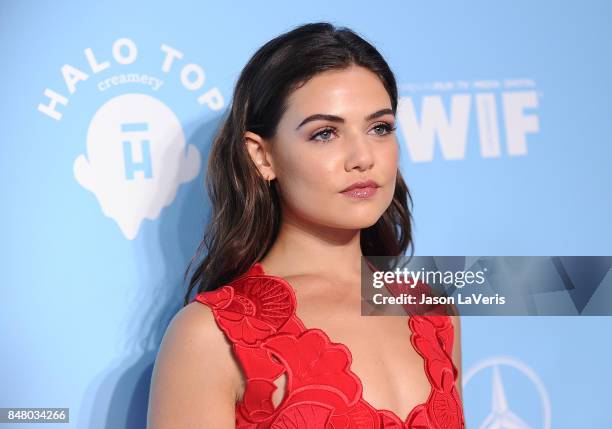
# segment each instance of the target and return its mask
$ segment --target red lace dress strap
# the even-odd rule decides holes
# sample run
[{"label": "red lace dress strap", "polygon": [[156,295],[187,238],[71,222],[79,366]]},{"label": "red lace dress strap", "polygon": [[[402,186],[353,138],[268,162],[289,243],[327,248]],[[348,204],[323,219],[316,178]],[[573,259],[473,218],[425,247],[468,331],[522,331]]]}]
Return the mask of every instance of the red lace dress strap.
[{"label": "red lace dress strap", "polygon": [[[351,353],[345,345],[331,341],[325,332],[317,328],[307,329],[296,314],[296,297],[293,288],[283,278],[265,275],[260,264],[256,263],[243,275],[216,290],[199,293],[193,300],[209,306],[212,310],[217,324],[231,343],[233,352],[243,371],[246,381],[243,397],[236,405],[236,427],[241,429],[282,428],[306,429],[317,428],[336,429],[341,428],[372,429],[387,428],[418,429],[425,428],[463,429],[463,418],[458,395],[454,387],[457,372],[451,360],[453,333],[449,318],[419,316],[410,318],[411,342],[424,359],[424,366],[432,387],[428,401],[414,408],[404,423],[392,411],[376,409],[362,398],[362,382],[351,370]],[[272,395],[277,388],[273,381],[284,374],[287,378],[283,399],[277,407],[273,406]]]}]

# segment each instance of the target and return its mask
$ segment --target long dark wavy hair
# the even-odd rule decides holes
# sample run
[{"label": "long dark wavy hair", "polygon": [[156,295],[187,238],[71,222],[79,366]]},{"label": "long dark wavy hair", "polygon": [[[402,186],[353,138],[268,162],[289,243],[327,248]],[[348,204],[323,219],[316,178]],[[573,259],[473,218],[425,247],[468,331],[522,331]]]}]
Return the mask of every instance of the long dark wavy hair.
[{"label": "long dark wavy hair", "polygon": [[[193,288],[198,293],[217,289],[247,271],[253,263],[262,259],[275,241],[281,222],[281,206],[276,180],[269,186],[253,162],[244,143],[244,132],[251,131],[266,139],[274,136],[279,122],[287,107],[286,102],[288,96],[315,75],[324,71],[343,69],[356,65],[369,69],[379,77],[390,97],[393,113],[397,110],[398,95],[395,77],[380,53],[369,43],[350,29],[323,22],[302,25],[276,37],[263,45],[250,59],[242,71],[235,86],[231,107],[214,139],[209,157],[205,181],[212,207],[211,219],[202,240],[185,273],[185,280],[195,263],[207,252],[191,276],[183,305],[188,305]],[[393,202],[375,224],[362,230],[360,241],[363,255],[399,256],[412,244],[411,256],[414,251],[412,232],[412,198],[398,168]]]}]

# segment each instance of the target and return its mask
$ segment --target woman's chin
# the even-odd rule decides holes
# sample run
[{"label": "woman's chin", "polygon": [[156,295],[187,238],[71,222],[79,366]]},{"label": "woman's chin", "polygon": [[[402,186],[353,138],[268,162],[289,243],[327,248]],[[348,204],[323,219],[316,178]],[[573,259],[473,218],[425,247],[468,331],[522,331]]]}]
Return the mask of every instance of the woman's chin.
[{"label": "woman's chin", "polygon": [[380,219],[381,215],[379,212],[375,214],[370,216],[348,216],[344,217],[341,221],[342,227],[346,229],[362,229],[370,227],[374,225]]}]

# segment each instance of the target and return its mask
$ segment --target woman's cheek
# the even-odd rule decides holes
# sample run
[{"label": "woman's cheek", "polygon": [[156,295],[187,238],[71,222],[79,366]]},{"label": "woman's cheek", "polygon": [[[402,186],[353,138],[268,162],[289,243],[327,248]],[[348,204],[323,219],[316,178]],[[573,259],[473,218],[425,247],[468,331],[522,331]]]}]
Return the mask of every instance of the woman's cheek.
[{"label": "woman's cheek", "polygon": [[310,174],[313,172],[305,172],[296,170],[285,175],[286,179],[281,187],[282,198],[284,199],[286,204],[294,210],[301,212],[311,212],[315,213],[324,206],[325,196],[318,181],[320,179]]}]

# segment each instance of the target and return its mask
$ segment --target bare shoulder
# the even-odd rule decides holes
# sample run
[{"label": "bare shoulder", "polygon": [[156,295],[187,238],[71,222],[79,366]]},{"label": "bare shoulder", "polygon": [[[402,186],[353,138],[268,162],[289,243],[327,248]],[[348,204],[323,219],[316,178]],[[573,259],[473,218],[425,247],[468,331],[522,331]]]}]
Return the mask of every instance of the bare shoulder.
[{"label": "bare shoulder", "polygon": [[[231,346],[217,325],[211,309],[202,303],[192,302],[178,311],[171,321],[165,333],[157,355],[152,375],[147,420],[147,429],[163,429],[181,427],[200,427],[233,428],[235,424],[235,405],[240,378],[240,371],[232,355]],[[215,409],[214,414],[205,410]],[[203,402],[207,404],[206,409],[202,406]]]}]

